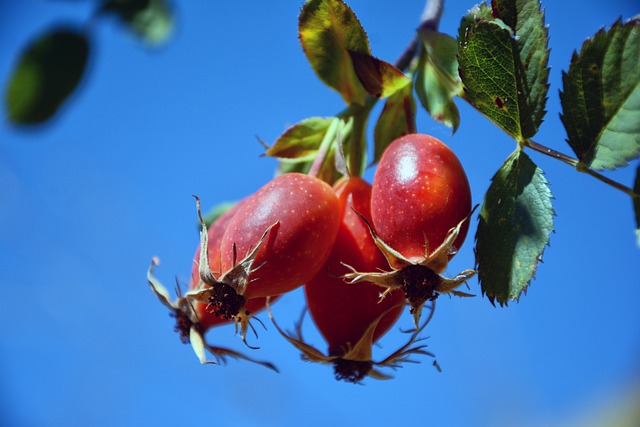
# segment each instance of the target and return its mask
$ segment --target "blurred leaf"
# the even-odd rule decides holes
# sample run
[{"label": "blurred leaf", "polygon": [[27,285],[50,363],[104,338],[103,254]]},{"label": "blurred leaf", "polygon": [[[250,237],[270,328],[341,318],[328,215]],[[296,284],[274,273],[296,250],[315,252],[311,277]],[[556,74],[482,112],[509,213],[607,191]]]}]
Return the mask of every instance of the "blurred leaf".
[{"label": "blurred leaf", "polygon": [[285,131],[266,152],[265,154],[272,157],[303,160],[312,160],[319,148],[328,130],[335,118],[327,118],[313,117],[304,120],[294,125]]},{"label": "blurred leaf", "polygon": [[366,91],[356,76],[349,51],[369,55],[370,51],[368,40],[365,32],[352,10],[343,2],[339,0],[308,0],[303,7],[299,19],[299,35],[304,51],[314,70],[321,80],[340,93],[347,104],[363,104],[366,95]]},{"label": "blurred leaf", "polygon": [[[203,219],[205,224],[208,228],[221,216],[231,209],[231,208],[237,204],[237,202],[223,202],[216,205],[210,209],[207,213],[203,215]],[[199,232],[201,228],[199,221],[198,220],[197,228]]]},{"label": "blurred leaf", "polygon": [[411,85],[407,85],[389,97],[386,101],[374,129],[374,155],[373,164],[377,163],[385,150],[389,144],[399,137],[407,134],[416,132],[416,103],[412,91]]},{"label": "blurred leaf", "polygon": [[430,114],[432,118],[452,128],[455,134],[460,122],[459,112],[452,98],[461,94],[462,90],[462,85],[458,72],[457,49],[457,41],[449,36],[429,29],[419,32],[424,48],[420,56],[415,85],[417,95],[422,105]]},{"label": "blurred leaf", "polygon": [[[636,222],[636,235],[638,244],[640,247],[640,197],[634,197],[633,202],[635,214]],[[636,176],[635,180],[634,191],[637,195],[640,194],[640,164],[636,170]]]},{"label": "blurred leaf", "polygon": [[584,43],[579,54],[574,54],[568,73],[563,73],[563,91],[560,95],[563,110],[562,119],[568,135],[568,142],[580,160],[586,165],[598,170],[615,168],[626,165],[629,160],[640,156],[640,20],[633,20],[623,24],[618,20],[609,31],[600,30],[595,36]]},{"label": "blurred leaf", "polygon": [[173,11],[169,4],[166,0],[107,0],[102,6],[100,11],[106,13],[111,13],[118,17],[129,29],[130,31],[150,45],[159,45],[165,43],[173,32],[174,24]]},{"label": "blurred leaf", "polygon": [[493,178],[480,213],[476,237],[478,272],[483,294],[484,292],[493,304],[496,299],[501,305],[511,300],[517,300],[533,278],[538,264],[547,245],[553,228],[553,219],[554,213],[551,203],[552,196],[542,172],[522,150],[517,150],[507,160]]},{"label": "blurred leaf", "polygon": [[[502,1],[494,1],[494,10],[485,5],[471,11],[462,21],[459,31],[459,46],[458,59],[460,67],[459,73],[463,83],[465,98],[476,108],[515,139],[521,141],[531,138],[536,134],[545,113],[546,98],[548,87],[548,40],[547,31],[544,25],[544,15],[537,0],[521,0],[509,5]],[[499,18],[502,12],[507,23]]]},{"label": "blurred leaf", "polygon": [[354,70],[360,82],[368,93],[379,98],[386,98],[405,86],[410,84],[411,80],[400,70],[391,64],[367,54],[350,51],[348,51],[354,66]]},{"label": "blurred leaf", "polygon": [[308,160],[304,161],[284,159],[280,159],[278,165],[276,172],[276,176],[286,173],[296,172],[303,173],[307,174],[311,166],[312,162]]},{"label": "blurred leaf", "polygon": [[30,44],[23,53],[8,83],[5,94],[5,100],[9,119],[13,122],[19,124],[31,125],[43,123],[54,115],[65,101],[76,89],[85,72],[90,46],[86,35],[78,30],[68,27],[57,27],[46,32]]}]

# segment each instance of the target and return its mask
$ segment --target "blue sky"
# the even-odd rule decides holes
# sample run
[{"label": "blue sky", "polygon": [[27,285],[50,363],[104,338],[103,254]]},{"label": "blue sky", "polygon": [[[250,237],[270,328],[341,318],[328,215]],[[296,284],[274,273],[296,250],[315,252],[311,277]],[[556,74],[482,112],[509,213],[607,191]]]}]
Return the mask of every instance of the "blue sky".
[{"label": "blue sky", "polygon": [[[193,193],[207,206],[248,196],[272,177],[275,161],[260,157],[262,150],[255,137],[271,142],[288,126],[308,116],[329,116],[343,109],[341,97],[317,80],[297,40],[297,15],[302,2],[179,2],[176,9],[178,29],[168,46],[150,51],[110,20],[91,28],[95,49],[88,80],[51,126],[34,130],[16,129],[3,120],[0,124],[0,266],[4,303],[0,315],[0,424],[16,426],[91,426],[224,424],[273,426],[324,425],[381,425],[417,423],[458,426],[509,426],[578,425],[640,386],[640,284],[631,203],[627,196],[548,158],[530,153],[551,183],[557,217],[550,247],[526,296],[506,308],[493,308],[473,280],[469,287],[478,297],[465,299],[441,298],[428,330],[428,344],[444,371],[438,374],[429,360],[401,368],[392,381],[366,380],[363,387],[334,381],[330,367],[305,364],[262,315],[268,330],[260,332],[258,357],[278,364],[281,374],[234,360],[225,367],[200,365],[189,347],[180,344],[167,311],[150,292],[144,275],[152,256],[160,256],[159,278],[170,287],[176,275],[186,281],[198,240]],[[640,13],[636,1],[544,1],[552,51],[548,113],[536,141],[570,154],[560,121],[558,91],[573,50],[603,25]],[[513,141],[460,100],[462,123],[455,135],[420,111],[417,130],[443,139],[458,155],[471,181],[474,203],[480,203],[493,174],[515,147]],[[91,2],[42,1],[0,2],[0,75],[5,82],[22,47],[39,32],[60,21],[83,23],[91,12]],[[400,2],[353,0],[349,2],[368,32],[374,55],[393,62],[412,38],[424,3],[418,0]],[[304,303],[299,289],[273,306],[280,325],[291,328]],[[440,29],[454,35],[460,19],[474,2],[448,0]],[[450,265],[452,273],[473,266],[473,221],[467,242]],[[211,341],[243,349],[230,327],[212,330]],[[397,332],[382,340],[378,354],[382,359],[399,341]],[[633,174],[630,168],[611,175],[630,186]],[[306,336],[320,348],[326,347],[308,322]],[[408,314],[399,325],[410,326]]]}]

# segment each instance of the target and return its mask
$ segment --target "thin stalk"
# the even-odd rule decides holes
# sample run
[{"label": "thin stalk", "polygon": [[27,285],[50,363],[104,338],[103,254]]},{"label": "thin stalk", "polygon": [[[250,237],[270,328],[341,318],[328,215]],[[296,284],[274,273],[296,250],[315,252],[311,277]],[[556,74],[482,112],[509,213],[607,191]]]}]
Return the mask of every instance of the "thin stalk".
[{"label": "thin stalk", "polygon": [[309,170],[308,175],[312,176],[317,177],[334,142],[336,138],[335,137],[339,127],[341,120],[340,118],[335,118],[332,122],[324,136],[317,153]]},{"label": "thin stalk", "polygon": [[525,141],[525,146],[534,150],[535,151],[553,158],[573,167],[579,172],[585,173],[610,186],[628,195],[633,198],[639,198],[640,196],[633,189],[603,175],[589,167],[577,159],[530,140]]}]

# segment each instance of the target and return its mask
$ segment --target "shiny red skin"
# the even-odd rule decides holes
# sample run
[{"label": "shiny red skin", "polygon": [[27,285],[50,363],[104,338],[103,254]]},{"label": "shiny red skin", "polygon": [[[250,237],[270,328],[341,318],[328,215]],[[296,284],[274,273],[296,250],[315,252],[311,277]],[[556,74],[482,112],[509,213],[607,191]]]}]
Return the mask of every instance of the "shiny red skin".
[{"label": "shiny red skin", "polygon": [[329,345],[329,355],[334,356],[342,356],[349,343],[353,345],[360,339],[369,325],[383,313],[392,307],[397,306],[382,318],[374,333],[374,342],[390,329],[401,315],[404,295],[401,291],[390,292],[381,302],[379,295],[384,289],[367,281],[349,285],[340,277],[350,271],[341,262],[350,265],[359,271],[373,271],[388,268],[386,260],[375,244],[368,229],[354,212],[353,208],[366,217],[370,219],[371,186],[362,178],[341,179],[334,187],[339,198],[342,219],[334,247],[325,266],[304,288],[309,311],[317,327]]},{"label": "shiny red skin", "polygon": [[[410,134],[397,139],[389,145],[381,158],[374,176],[371,205],[373,226],[381,239],[393,248],[411,260],[424,258],[426,240],[431,252],[443,242],[448,231],[469,215],[471,208],[471,195],[469,183],[463,168],[453,151],[442,142],[432,136],[421,134]],[[463,224],[454,246],[459,249],[465,239],[468,229],[468,221]]]},{"label": "shiny red skin", "polygon": [[221,262],[222,272],[233,268],[233,245],[236,244],[238,260],[242,259],[256,245],[267,228],[277,222],[278,226],[274,227],[259,249],[253,267],[260,267],[250,275],[250,280],[244,293],[245,299],[279,295],[301,286],[316,275],[327,259],[335,240],[340,220],[338,199],[332,187],[317,178],[299,173],[288,173],[276,177],[247,199],[232,218],[222,239],[221,245],[222,255]]},{"label": "shiny red skin", "polygon": [[[220,266],[220,245],[223,235],[229,223],[244,200],[235,205],[229,210],[222,215],[212,224],[208,227],[208,258],[211,270],[217,279],[220,275],[221,271]],[[205,332],[212,327],[233,322],[217,316],[207,310],[207,304],[202,302],[195,302],[195,306],[198,317],[198,322]],[[199,244],[194,255],[189,290],[194,289],[198,284],[200,280],[199,272],[200,246]],[[258,298],[247,301],[244,308],[252,313],[255,313],[265,308],[266,302],[266,298]]]}]

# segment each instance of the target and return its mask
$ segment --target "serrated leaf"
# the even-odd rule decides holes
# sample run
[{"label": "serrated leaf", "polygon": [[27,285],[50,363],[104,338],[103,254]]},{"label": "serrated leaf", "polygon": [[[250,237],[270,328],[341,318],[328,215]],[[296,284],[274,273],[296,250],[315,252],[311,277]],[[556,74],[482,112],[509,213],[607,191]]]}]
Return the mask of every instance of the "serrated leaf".
[{"label": "serrated leaf", "polygon": [[568,73],[563,73],[563,91],[560,95],[563,111],[561,117],[568,134],[568,142],[580,160],[586,165],[596,170],[611,169],[627,165],[629,160],[640,156],[640,20],[633,20],[623,24],[619,20],[607,31],[601,30],[595,36],[584,43],[579,54],[574,54]]},{"label": "serrated leaf", "polygon": [[416,104],[411,85],[407,85],[389,97],[386,101],[374,129],[374,155],[373,164],[377,163],[389,144],[399,137],[407,134],[416,132]]},{"label": "serrated leaf", "polygon": [[515,34],[514,40],[518,50],[522,75],[523,95],[526,95],[523,100],[531,114],[531,123],[536,133],[543,120],[547,98],[549,69],[548,64],[549,51],[548,46],[548,32],[544,22],[544,12],[541,8],[539,0],[492,0],[492,10],[495,17],[499,18],[511,28]]},{"label": "serrated leaf", "polygon": [[89,55],[90,44],[85,34],[77,29],[68,27],[58,27],[48,31],[39,37],[29,45],[22,55],[8,83],[5,94],[5,101],[9,119],[16,124],[34,125],[42,123],[50,119],[77,88],[84,75]]},{"label": "serrated leaf", "polygon": [[299,19],[299,37],[305,53],[315,72],[322,81],[340,93],[347,104],[363,104],[366,96],[366,91],[356,76],[349,51],[370,55],[369,43],[365,32],[354,13],[342,0],[308,0],[303,7]]},{"label": "serrated leaf", "polygon": [[[459,31],[459,71],[464,87],[465,98],[476,108],[515,139],[521,141],[529,139],[536,134],[544,116],[548,86],[548,40],[547,31],[544,25],[544,15],[537,0],[519,0],[504,10],[499,7],[503,2],[495,1],[496,9],[490,9],[485,5],[471,12],[462,22]],[[501,12],[505,14],[504,18],[515,27],[510,26],[499,17]]]},{"label": "serrated leaf", "polygon": [[457,41],[450,36],[431,30],[422,30],[420,35],[424,48],[420,56],[415,85],[417,95],[422,105],[429,113],[431,117],[456,131],[460,122],[459,112],[452,98],[461,94],[462,90],[462,83],[458,75],[457,47]]},{"label": "serrated leaf", "polygon": [[[633,204],[635,213],[636,225],[636,232],[635,232],[637,240],[638,246],[640,246],[640,197],[633,197]],[[640,195],[640,164],[636,170],[636,176],[635,180],[634,191],[636,195]]]},{"label": "serrated leaf", "polygon": [[265,153],[268,156],[286,159],[296,159],[300,161],[308,160],[312,160],[319,148],[328,130],[335,118],[330,118],[312,117],[297,123],[285,131]]},{"label": "serrated leaf", "polygon": [[111,13],[118,17],[127,28],[134,34],[150,45],[160,45],[166,42],[173,32],[174,24],[173,12],[171,7],[166,0],[108,0],[102,6],[100,11],[104,13]]},{"label": "serrated leaf", "polygon": [[379,98],[386,98],[412,82],[403,72],[393,65],[387,62],[367,54],[363,54],[358,52],[349,51],[356,75],[363,86],[368,93]]},{"label": "serrated leaf", "polygon": [[482,291],[493,303],[496,299],[501,305],[511,300],[517,300],[533,278],[545,248],[548,244],[553,227],[554,212],[551,203],[552,196],[542,172],[522,150],[517,150],[507,160],[493,178],[481,209],[476,236],[477,268]]}]

